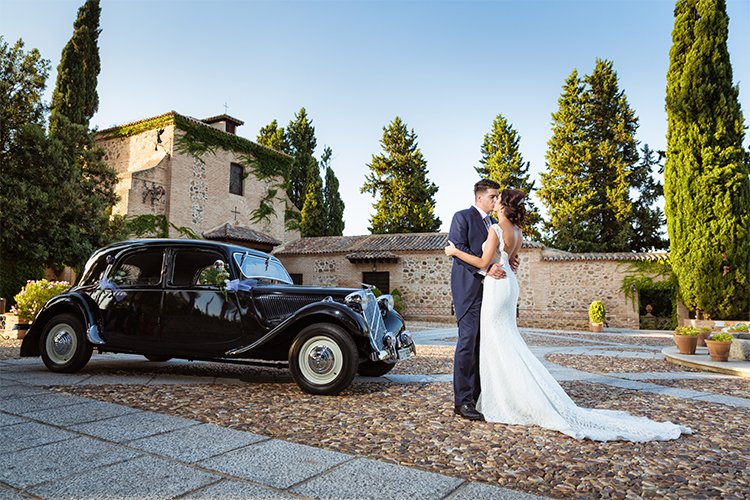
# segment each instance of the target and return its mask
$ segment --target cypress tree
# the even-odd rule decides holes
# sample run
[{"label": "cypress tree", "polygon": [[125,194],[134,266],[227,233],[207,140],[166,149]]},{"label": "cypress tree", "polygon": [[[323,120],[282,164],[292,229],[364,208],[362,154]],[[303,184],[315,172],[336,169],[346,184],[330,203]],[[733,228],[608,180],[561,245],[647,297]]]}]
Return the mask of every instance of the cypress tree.
[{"label": "cypress tree", "polygon": [[383,128],[384,132],[381,142],[385,154],[373,155],[372,162],[368,166],[371,171],[366,177],[366,181],[360,191],[381,196],[373,206],[377,211],[371,220],[370,231],[375,234],[394,233],[435,232],[439,230],[442,221],[434,215],[434,196],[439,188],[427,179],[427,165],[417,145],[417,137],[413,130],[409,131],[400,118],[396,117],[392,123]]},{"label": "cypress tree", "polygon": [[683,302],[690,309],[698,308],[713,319],[736,318],[750,309],[750,285],[747,278],[750,273],[750,181],[748,175],[748,157],[742,146],[744,138],[744,121],[738,99],[739,89],[732,84],[733,78],[727,43],[729,21],[724,0],[678,0],[674,13],[675,19],[667,80],[666,110],[668,115],[667,154],[665,166],[665,210],[671,246],[670,258]]},{"label": "cypress tree", "polygon": [[326,172],[325,178],[324,199],[324,203],[327,210],[327,220],[325,236],[342,236],[345,225],[343,217],[345,205],[339,193],[339,182],[333,170],[330,165],[332,156],[332,148],[325,146],[324,153],[321,159],[321,163]]},{"label": "cypress tree", "polygon": [[479,161],[482,166],[474,168],[481,177],[494,180],[501,185],[501,190],[507,187],[513,187],[523,190],[526,194],[527,216],[524,232],[530,239],[538,241],[542,238],[538,226],[542,222],[542,218],[537,207],[531,201],[530,196],[534,190],[534,181],[530,181],[529,162],[524,162],[519,149],[520,136],[500,113],[493,122],[491,131],[484,136],[484,141],[481,147],[482,156]]},{"label": "cypress tree", "polygon": [[98,0],[87,0],[78,12],[78,16],[74,24],[74,34],[63,50],[58,70],[57,81],[52,100],[52,114],[50,118],[50,131],[54,134],[58,127],[57,115],[62,115],[68,118],[71,123],[83,125],[88,129],[89,121],[98,109],[97,81],[101,66],[99,54],[98,39],[100,33],[99,24],[101,10]]},{"label": "cypress tree", "polygon": [[290,169],[287,181],[287,194],[296,208],[302,210],[306,197],[307,189],[306,182],[314,170],[317,174],[319,168],[314,153],[317,143],[315,136],[315,130],[312,124],[312,120],[308,119],[304,106],[289,124],[286,130],[285,135],[288,141],[291,154],[296,159]]},{"label": "cypress tree", "polygon": [[311,237],[322,236],[326,234],[327,211],[325,206],[321,179],[319,173],[315,172],[310,172],[307,181],[307,191],[301,215],[301,237]]},{"label": "cypress tree", "polygon": [[271,148],[275,150],[289,154],[291,151],[290,146],[283,127],[278,127],[277,120],[274,119],[270,124],[260,129],[257,139],[258,144]]}]

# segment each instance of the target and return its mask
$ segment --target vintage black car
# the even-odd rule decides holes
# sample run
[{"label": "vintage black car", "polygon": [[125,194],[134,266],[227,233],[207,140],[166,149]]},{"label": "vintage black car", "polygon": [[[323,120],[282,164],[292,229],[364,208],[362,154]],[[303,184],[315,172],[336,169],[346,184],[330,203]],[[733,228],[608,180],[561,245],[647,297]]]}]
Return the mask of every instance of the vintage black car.
[{"label": "vintage black car", "polygon": [[393,309],[393,298],[387,294],[376,298],[371,290],[301,286],[295,285],[280,261],[271,255],[242,247],[208,241],[151,239],[119,242],[97,250],[88,261],[74,286],[68,292],[52,298],[37,316],[22,343],[21,356],[41,356],[48,369],[55,372],[75,373],[86,365],[93,351],[140,354],[153,361],[165,361],[172,358],[279,366],[288,366],[293,378],[302,390],[315,394],[337,394],[349,385],[357,373],[368,376],[380,376],[391,370],[396,362],[415,353],[414,344],[401,316]]}]

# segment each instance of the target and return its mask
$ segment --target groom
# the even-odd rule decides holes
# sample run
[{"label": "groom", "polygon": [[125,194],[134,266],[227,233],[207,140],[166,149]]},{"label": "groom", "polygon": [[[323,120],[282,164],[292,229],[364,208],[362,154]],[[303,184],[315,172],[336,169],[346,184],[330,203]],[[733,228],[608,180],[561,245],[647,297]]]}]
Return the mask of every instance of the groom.
[{"label": "groom", "polygon": [[[454,382],[455,414],[470,420],[484,420],[483,416],[474,406],[480,392],[479,369],[478,365],[479,353],[479,332],[483,290],[483,279],[487,276],[497,279],[505,278],[506,274],[502,267],[494,264],[486,270],[476,268],[454,257],[451,274],[451,288],[458,325],[458,340],[455,353],[454,366]],[[456,213],[453,218],[448,238],[458,249],[476,256],[482,257],[482,245],[487,239],[489,227],[496,221],[489,215],[499,195],[500,184],[488,179],[482,179],[474,185],[475,202],[474,206]]]}]

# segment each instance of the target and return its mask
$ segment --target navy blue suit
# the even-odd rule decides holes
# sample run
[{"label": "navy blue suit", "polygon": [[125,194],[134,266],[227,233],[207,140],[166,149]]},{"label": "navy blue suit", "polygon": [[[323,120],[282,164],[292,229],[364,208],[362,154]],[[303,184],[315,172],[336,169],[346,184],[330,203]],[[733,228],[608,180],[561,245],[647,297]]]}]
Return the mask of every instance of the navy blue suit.
[{"label": "navy blue suit", "polygon": [[[459,332],[454,361],[454,387],[455,405],[473,404],[480,392],[478,361],[480,314],[483,290],[482,282],[484,277],[477,268],[454,257],[451,274],[451,289]],[[458,249],[481,258],[482,252],[482,244],[487,240],[488,230],[477,208],[471,207],[455,213],[450,228],[449,239]],[[494,219],[490,219],[491,223],[495,223]]]}]

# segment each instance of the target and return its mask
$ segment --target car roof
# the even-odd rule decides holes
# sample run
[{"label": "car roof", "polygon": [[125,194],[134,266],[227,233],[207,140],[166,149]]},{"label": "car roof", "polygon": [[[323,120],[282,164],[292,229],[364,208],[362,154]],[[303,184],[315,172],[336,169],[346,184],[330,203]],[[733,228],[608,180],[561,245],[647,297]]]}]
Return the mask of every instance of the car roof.
[{"label": "car roof", "polygon": [[206,240],[178,239],[154,239],[139,239],[127,240],[116,242],[101,248],[94,253],[98,255],[114,251],[118,252],[132,248],[166,247],[179,248],[188,248],[193,247],[221,249],[227,251],[228,253],[239,252],[248,254],[263,258],[270,258],[278,262],[277,258],[267,253],[241,246]]}]

